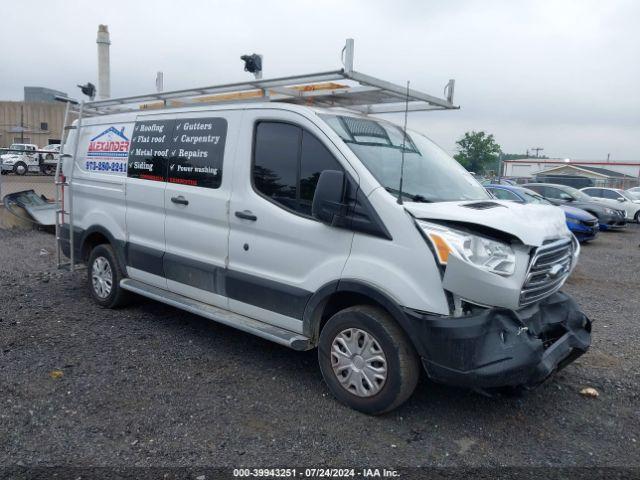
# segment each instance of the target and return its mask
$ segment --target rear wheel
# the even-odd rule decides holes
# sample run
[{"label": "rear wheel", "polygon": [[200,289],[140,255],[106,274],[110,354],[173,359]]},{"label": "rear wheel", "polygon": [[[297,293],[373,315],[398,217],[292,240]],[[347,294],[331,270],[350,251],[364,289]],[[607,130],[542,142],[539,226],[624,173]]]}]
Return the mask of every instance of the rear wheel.
[{"label": "rear wheel", "polygon": [[27,165],[23,162],[19,162],[14,165],[14,173],[21,176],[26,174],[28,170],[28,169]]},{"label": "rear wheel", "polygon": [[399,406],[411,396],[418,382],[420,370],[417,354],[404,333],[389,315],[379,308],[363,305],[348,308],[339,312],[329,319],[321,332],[318,349],[319,364],[325,381],[336,398],[343,403],[364,413],[376,415],[390,411]]},{"label": "rear wheel", "polygon": [[128,292],[120,288],[120,280],[124,277],[116,258],[115,254],[111,246],[107,244],[102,244],[95,247],[91,252],[88,263],[88,285],[91,295],[95,302],[104,307],[109,308],[116,308],[125,305],[128,299]]},{"label": "rear wheel", "polygon": [[636,223],[640,223],[640,209],[637,213],[636,211],[635,217],[635,221]]}]

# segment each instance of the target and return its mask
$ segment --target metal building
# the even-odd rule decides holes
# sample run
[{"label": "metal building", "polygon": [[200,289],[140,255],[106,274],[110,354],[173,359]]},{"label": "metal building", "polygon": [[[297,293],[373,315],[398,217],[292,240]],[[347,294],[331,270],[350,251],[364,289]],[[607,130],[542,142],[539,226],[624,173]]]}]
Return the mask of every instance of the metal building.
[{"label": "metal building", "polygon": [[52,143],[59,143],[65,108],[65,104],[55,100],[56,96],[68,96],[64,93],[42,87],[24,87],[25,101],[0,101],[0,148],[7,148],[13,143],[32,143],[42,147]]}]

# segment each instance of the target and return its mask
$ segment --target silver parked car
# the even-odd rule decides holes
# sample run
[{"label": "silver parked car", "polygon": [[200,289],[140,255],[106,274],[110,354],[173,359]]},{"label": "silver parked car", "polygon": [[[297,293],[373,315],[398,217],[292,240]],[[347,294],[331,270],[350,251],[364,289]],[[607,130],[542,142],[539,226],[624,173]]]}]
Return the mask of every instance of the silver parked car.
[{"label": "silver parked car", "polygon": [[633,220],[640,223],[640,201],[631,194],[621,189],[593,187],[585,187],[580,190],[598,201],[608,206],[625,211],[625,216],[627,220]]}]

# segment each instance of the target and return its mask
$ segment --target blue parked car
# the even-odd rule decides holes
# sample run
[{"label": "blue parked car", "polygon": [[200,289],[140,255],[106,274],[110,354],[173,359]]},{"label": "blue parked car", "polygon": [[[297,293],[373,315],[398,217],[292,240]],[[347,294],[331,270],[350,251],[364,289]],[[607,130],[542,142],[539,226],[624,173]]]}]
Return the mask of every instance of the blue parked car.
[{"label": "blue parked car", "polygon": [[[589,213],[581,209],[564,205],[558,207],[563,209],[565,213],[567,225],[569,229],[576,237],[581,242],[585,242],[595,238],[599,230],[599,223],[597,218]],[[521,203],[533,203],[549,205],[554,205],[536,192],[519,186],[503,185],[492,184],[485,187],[489,192],[499,199],[513,201]]]}]

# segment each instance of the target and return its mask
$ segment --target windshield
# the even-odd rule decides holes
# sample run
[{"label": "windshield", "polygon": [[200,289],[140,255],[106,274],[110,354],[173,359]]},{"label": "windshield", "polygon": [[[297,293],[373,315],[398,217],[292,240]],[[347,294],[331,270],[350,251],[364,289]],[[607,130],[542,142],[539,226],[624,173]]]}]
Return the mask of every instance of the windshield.
[{"label": "windshield", "polygon": [[402,158],[404,150],[403,197],[408,200],[419,202],[436,202],[466,200],[477,200],[491,198],[482,186],[470,173],[443,150],[423,135],[412,131],[405,136],[400,128],[390,123],[357,117],[332,115],[321,115],[385,189],[393,195],[398,196]]},{"label": "windshield", "polygon": [[549,205],[553,204],[547,200],[539,194],[531,190],[526,189],[522,189],[520,193],[525,199],[526,203],[540,204]]},{"label": "windshield", "polygon": [[624,197],[628,200],[633,201],[637,199],[631,194],[623,190],[616,190],[617,193]]},{"label": "windshield", "polygon": [[592,197],[581,191],[572,187],[567,186],[563,186],[563,190],[577,200],[588,201],[594,201],[593,197]]},{"label": "windshield", "polygon": [[626,193],[634,200],[640,200],[640,190],[639,192],[627,191]]}]

